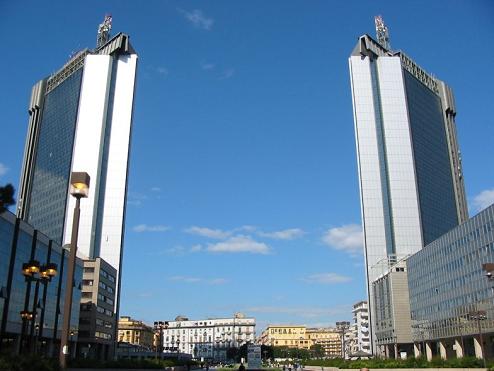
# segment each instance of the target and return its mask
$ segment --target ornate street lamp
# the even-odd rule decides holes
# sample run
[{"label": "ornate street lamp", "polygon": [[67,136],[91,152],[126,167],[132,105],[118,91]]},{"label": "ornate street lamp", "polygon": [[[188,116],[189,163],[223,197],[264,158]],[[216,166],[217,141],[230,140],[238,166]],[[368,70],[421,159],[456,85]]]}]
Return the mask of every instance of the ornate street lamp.
[{"label": "ornate street lamp", "polygon": [[72,196],[76,198],[76,204],[74,210],[72,229],[70,248],[70,253],[68,263],[68,267],[67,282],[65,288],[63,320],[59,358],[60,368],[66,369],[67,357],[69,353],[68,344],[69,331],[71,312],[74,281],[74,275],[76,258],[78,234],[79,230],[80,206],[80,199],[88,197],[90,181],[90,176],[84,172],[72,172],[71,176],[70,193]]},{"label": "ornate street lamp", "polygon": [[[35,287],[32,311],[28,311],[28,296],[26,299],[24,310],[20,312],[20,314],[22,321],[21,339],[24,335],[28,324],[32,320],[29,339],[29,343],[31,344],[34,330],[39,331],[39,324],[37,330],[36,329],[35,322],[37,315],[37,309],[45,307],[38,300],[40,282],[46,286],[57,273],[57,265],[54,263],[49,263],[45,265],[40,265],[39,261],[32,259],[29,262],[22,265],[22,274],[24,275],[27,286],[26,290],[30,290],[30,282],[36,282]],[[37,335],[36,333],[35,341],[32,347],[32,351],[36,353],[37,345]]]}]

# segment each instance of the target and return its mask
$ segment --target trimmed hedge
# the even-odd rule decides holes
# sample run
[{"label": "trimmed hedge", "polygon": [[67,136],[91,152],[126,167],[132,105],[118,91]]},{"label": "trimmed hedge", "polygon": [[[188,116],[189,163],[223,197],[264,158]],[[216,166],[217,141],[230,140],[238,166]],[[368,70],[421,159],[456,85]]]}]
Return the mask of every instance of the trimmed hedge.
[{"label": "trimmed hedge", "polygon": [[375,369],[386,368],[483,368],[483,361],[474,357],[452,358],[453,359],[444,360],[440,358],[433,358],[429,363],[425,357],[415,358],[411,357],[404,360],[398,359],[387,359],[375,358],[367,360],[355,360],[355,361],[339,359],[315,360],[308,360],[304,362],[304,365],[310,366],[337,367],[343,369],[352,369],[371,368]]},{"label": "trimmed hedge", "polygon": [[46,358],[40,356],[34,355],[27,355],[19,356],[6,354],[2,354],[0,357],[0,370],[4,371],[60,371],[58,360],[54,359]]}]

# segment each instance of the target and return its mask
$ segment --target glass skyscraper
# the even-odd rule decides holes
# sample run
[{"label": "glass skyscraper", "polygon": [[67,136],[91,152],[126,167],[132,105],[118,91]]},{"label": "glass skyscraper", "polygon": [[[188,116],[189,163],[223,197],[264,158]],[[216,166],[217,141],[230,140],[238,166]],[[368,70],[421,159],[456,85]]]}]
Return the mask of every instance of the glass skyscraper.
[{"label": "glass skyscraper", "polygon": [[[456,112],[452,91],[446,84],[426,72],[402,52],[394,52],[387,49],[367,35],[360,37],[349,60],[356,137],[368,291],[372,287],[371,283],[389,268],[389,264],[414,253],[467,219],[468,215],[454,120]],[[370,317],[372,326],[373,295],[369,291],[370,307]]]},{"label": "glass skyscraper", "polygon": [[[70,172],[77,171],[87,172],[91,178],[90,196],[81,202],[81,214],[78,245],[78,251],[91,259],[100,257],[117,269],[119,284],[122,253],[129,154],[137,59],[137,55],[130,43],[127,35],[120,33],[110,39],[103,37],[95,51],[86,49],[77,53],[57,72],[37,83],[33,88],[29,110],[30,118],[19,191],[18,216],[57,242],[64,244],[70,243],[73,211],[76,200],[68,195]],[[118,313],[118,298],[115,309]]]}]

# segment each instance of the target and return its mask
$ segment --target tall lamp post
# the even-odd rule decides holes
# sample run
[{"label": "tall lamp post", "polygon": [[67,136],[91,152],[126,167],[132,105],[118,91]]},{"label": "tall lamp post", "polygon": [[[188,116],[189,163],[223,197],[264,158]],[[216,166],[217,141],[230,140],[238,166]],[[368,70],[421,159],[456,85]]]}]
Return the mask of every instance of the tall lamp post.
[{"label": "tall lamp post", "polygon": [[155,331],[158,335],[158,342],[156,348],[156,355],[157,357],[159,352],[160,363],[161,362],[163,350],[163,332],[162,334],[163,329],[167,329],[169,325],[168,321],[162,322],[164,321],[158,321],[154,322],[154,329]]},{"label": "tall lamp post", "polygon": [[481,348],[483,364],[484,368],[486,368],[486,358],[483,341],[483,337],[481,325],[481,321],[486,320],[487,318],[486,313],[487,312],[483,310],[479,310],[477,311],[468,313],[468,318],[477,322],[479,338],[480,348]]},{"label": "tall lamp post", "polygon": [[69,353],[68,344],[70,322],[73,290],[75,265],[76,260],[77,244],[79,228],[80,208],[80,199],[88,197],[90,177],[86,172],[72,172],[71,177],[70,194],[76,198],[76,204],[74,210],[70,248],[70,253],[68,263],[67,281],[65,287],[64,304],[63,321],[62,326],[61,341],[59,355],[59,361],[61,369],[65,369],[67,364],[67,357]]},{"label": "tall lamp post", "polygon": [[57,264],[53,263],[49,263],[45,265],[41,265],[37,260],[32,259],[29,262],[22,265],[22,272],[28,285],[28,290],[29,290],[31,282],[36,282],[33,303],[32,311],[28,310],[26,301],[24,310],[20,312],[21,318],[23,322],[22,334],[24,332],[27,324],[32,320],[29,338],[29,342],[31,343],[33,332],[37,331],[34,344],[31,344],[32,350],[35,354],[37,349],[37,337],[39,329],[39,324],[36,324],[37,310],[45,305],[38,302],[39,286],[40,282],[46,286],[57,273]]},{"label": "tall lamp post", "polygon": [[345,334],[347,330],[348,330],[350,326],[350,322],[348,321],[339,321],[341,322],[336,322],[336,326],[339,331],[341,332],[342,336],[342,356],[344,360],[346,355],[345,342]]}]

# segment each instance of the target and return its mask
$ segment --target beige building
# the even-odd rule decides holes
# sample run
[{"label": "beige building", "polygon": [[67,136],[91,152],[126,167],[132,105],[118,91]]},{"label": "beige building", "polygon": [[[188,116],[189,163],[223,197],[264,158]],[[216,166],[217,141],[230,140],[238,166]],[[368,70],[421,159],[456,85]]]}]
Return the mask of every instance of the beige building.
[{"label": "beige building", "polygon": [[341,357],[341,347],[342,343],[341,338],[341,332],[339,332],[333,328],[307,328],[306,331],[306,338],[309,340],[310,346],[317,345],[315,344],[321,345],[324,351],[326,357]]},{"label": "beige building", "polygon": [[118,322],[118,342],[123,342],[131,344],[138,346],[144,350],[153,350],[153,341],[154,333],[153,328],[147,325],[141,321],[135,320],[128,316],[121,316]]},{"label": "beige building", "polygon": [[270,325],[261,333],[261,344],[277,347],[285,347],[305,349],[310,349],[310,342],[306,335],[306,326],[300,325]]}]

